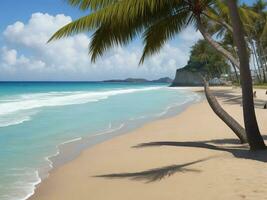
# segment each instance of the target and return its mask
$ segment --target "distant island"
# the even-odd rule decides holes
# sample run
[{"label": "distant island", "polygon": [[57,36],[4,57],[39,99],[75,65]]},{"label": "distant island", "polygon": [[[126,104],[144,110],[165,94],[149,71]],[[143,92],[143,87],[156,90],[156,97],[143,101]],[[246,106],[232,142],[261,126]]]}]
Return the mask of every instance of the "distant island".
[{"label": "distant island", "polygon": [[122,82],[137,83],[147,83],[145,82],[152,83],[172,83],[173,80],[171,78],[167,77],[162,77],[164,78],[160,78],[155,80],[150,80],[139,78],[135,78],[119,79],[105,80],[101,82]]}]

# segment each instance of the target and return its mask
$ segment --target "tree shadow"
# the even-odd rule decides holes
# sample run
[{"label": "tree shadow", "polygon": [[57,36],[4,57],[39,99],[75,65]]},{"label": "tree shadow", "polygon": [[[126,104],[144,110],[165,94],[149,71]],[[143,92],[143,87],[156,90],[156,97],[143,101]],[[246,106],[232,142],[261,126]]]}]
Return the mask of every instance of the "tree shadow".
[{"label": "tree shadow", "polygon": [[198,163],[203,162],[211,158],[212,157],[208,157],[208,158],[198,160],[179,165],[172,165],[159,168],[156,168],[148,170],[138,172],[130,173],[117,173],[102,175],[95,176],[95,177],[106,178],[114,179],[115,178],[126,178],[132,180],[140,181],[144,181],[147,183],[158,181],[162,180],[163,178],[168,177],[178,172],[183,172],[181,173],[188,172],[193,172],[197,173],[201,172],[200,170],[187,168],[187,167]]},{"label": "tree shadow", "polygon": [[[223,101],[226,104],[235,104],[242,105],[242,96],[240,95],[235,94],[230,90],[222,90],[216,91],[218,90],[212,90],[212,94]],[[254,104],[256,108],[263,109],[264,106],[267,101],[267,99],[265,100],[260,99],[258,98],[254,98]]]},{"label": "tree shadow", "polygon": [[241,144],[240,140],[239,139],[231,138],[226,138],[222,139],[215,139],[211,140],[210,139],[211,143],[223,145],[221,144],[227,144],[236,145]]},{"label": "tree shadow", "polygon": [[[196,141],[185,141],[181,142],[169,141],[162,141],[143,143],[137,145],[132,147],[135,148],[156,147],[163,146],[184,147],[197,148],[201,148],[213,150],[218,151],[229,152],[237,158],[248,159],[254,160],[262,162],[267,162],[267,151],[263,150],[257,151],[249,151],[248,145],[241,145],[238,139],[214,139],[216,140]],[[98,178],[119,179],[126,178],[132,180],[140,181],[144,181],[148,183],[162,180],[163,178],[168,177],[178,172],[184,173],[185,172],[189,172],[200,173],[202,170],[187,168],[190,166],[198,163],[203,162],[212,158],[216,156],[212,156],[210,157],[179,165],[173,165],[157,168],[147,170],[138,172],[120,173],[116,173],[93,176]],[[267,139],[267,136],[263,136],[264,139]],[[219,146],[223,144],[228,146]]]},{"label": "tree shadow", "polygon": [[[230,153],[237,158],[248,159],[254,160],[262,162],[267,162],[267,151],[265,150],[256,150],[258,151],[252,150],[254,151],[250,150],[249,149],[248,145],[224,146],[219,146],[214,144],[238,144],[238,140],[232,139],[223,139],[221,140],[216,140],[196,141],[184,141],[180,142],[170,141],[162,141],[156,142],[142,143],[138,145],[133,147],[134,148],[154,147],[161,146],[168,146],[181,147],[200,148],[226,152]],[[266,139],[266,136],[263,137]]]}]

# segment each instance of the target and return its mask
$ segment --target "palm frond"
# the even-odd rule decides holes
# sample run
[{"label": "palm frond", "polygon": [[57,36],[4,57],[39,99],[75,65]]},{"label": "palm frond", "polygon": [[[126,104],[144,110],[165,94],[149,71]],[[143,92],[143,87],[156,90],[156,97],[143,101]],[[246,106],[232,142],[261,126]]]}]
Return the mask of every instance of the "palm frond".
[{"label": "palm frond", "polygon": [[215,0],[215,2],[212,7],[212,8],[217,11],[215,12],[217,15],[222,17],[225,18],[227,17],[228,19],[227,21],[229,21],[229,12],[227,5],[222,1],[220,0]]},{"label": "palm frond", "polygon": [[[53,40],[58,39],[82,32],[87,32],[99,28],[101,24],[119,24],[128,23],[139,18],[143,18],[149,13],[157,13],[161,12],[162,8],[166,8],[167,5],[171,9],[173,4],[174,5],[178,3],[174,0],[127,0],[120,0],[115,2],[107,7],[96,11],[91,14],[81,18],[68,24],[62,28],[57,31],[49,40],[49,42]],[[74,3],[79,0],[73,0]]]},{"label": "palm frond", "polygon": [[134,39],[137,34],[143,31],[143,27],[142,23],[135,23],[137,24],[132,24],[128,26],[120,26],[120,28],[115,28],[111,26],[102,24],[101,27],[98,28],[93,35],[90,45],[90,48],[89,53],[91,56],[91,62],[95,62],[97,57],[101,56],[106,50],[113,46],[121,45],[125,45]]},{"label": "palm frond", "polygon": [[185,28],[188,24],[188,19],[190,19],[190,13],[186,12],[181,12],[173,16],[168,16],[168,17],[157,22],[147,28],[143,36],[145,45],[142,56],[140,60],[140,64],[142,64],[147,56],[151,55],[159,51],[166,41],[173,38],[175,35]]},{"label": "palm frond", "polygon": [[103,8],[113,3],[115,3],[119,1],[120,0],[66,0],[69,4],[75,7],[77,7],[81,10],[95,10]]},{"label": "palm frond", "polygon": [[149,9],[145,11],[146,14],[141,18],[139,17],[133,20],[130,20],[126,23],[110,23],[106,24],[102,23],[101,25],[93,35],[92,40],[90,44],[90,50],[89,52],[91,56],[91,61],[94,62],[98,56],[102,55],[104,51],[113,46],[119,45],[123,45],[127,44],[135,38],[139,33],[139,35],[144,31],[145,27],[148,27],[153,24],[169,16],[173,9],[177,12],[172,12],[175,13],[180,12],[185,7],[180,5],[178,7],[174,4],[172,5],[166,5],[161,8],[161,10],[155,13]]},{"label": "palm frond", "polygon": [[243,24],[251,26],[253,26],[255,21],[260,18],[260,15],[252,10],[253,9],[250,9],[246,7],[240,7],[239,10],[240,16],[243,23]]}]

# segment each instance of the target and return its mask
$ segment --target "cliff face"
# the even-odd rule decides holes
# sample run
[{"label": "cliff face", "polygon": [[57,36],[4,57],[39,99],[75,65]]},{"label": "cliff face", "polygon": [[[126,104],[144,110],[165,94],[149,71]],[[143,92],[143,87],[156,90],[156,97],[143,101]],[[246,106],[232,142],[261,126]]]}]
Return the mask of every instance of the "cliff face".
[{"label": "cliff face", "polygon": [[177,69],[175,78],[172,83],[171,86],[171,87],[180,86],[203,86],[203,83],[201,78],[200,73],[196,72],[192,72],[185,69]]}]

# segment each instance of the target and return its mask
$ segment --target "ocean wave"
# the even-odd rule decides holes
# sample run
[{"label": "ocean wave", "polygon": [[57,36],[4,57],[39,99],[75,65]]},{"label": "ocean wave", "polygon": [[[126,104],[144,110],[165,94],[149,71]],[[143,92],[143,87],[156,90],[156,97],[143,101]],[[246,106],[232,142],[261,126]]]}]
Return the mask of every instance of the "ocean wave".
[{"label": "ocean wave", "polygon": [[4,127],[14,125],[20,124],[24,122],[32,120],[31,119],[31,117],[29,116],[24,116],[20,118],[17,117],[12,119],[2,118],[0,118],[0,127]]},{"label": "ocean wave", "polygon": [[3,200],[16,200],[20,199],[21,200],[25,200],[27,199],[34,194],[34,191],[36,187],[41,181],[41,179],[37,170],[30,168],[20,168],[22,169],[18,169],[14,170],[10,169],[10,174],[6,175],[9,176],[15,176],[19,179],[10,185],[3,188],[1,188],[6,190],[4,191],[9,191],[8,194],[4,194],[0,195],[0,199]]},{"label": "ocean wave", "polygon": [[177,107],[182,106],[188,103],[193,102],[199,102],[201,100],[201,96],[195,93],[194,93],[189,96],[183,101],[176,103],[170,105],[165,108],[162,112],[155,115],[155,116],[160,117],[164,116],[165,115],[172,109]]},{"label": "ocean wave", "polygon": [[122,94],[126,94],[145,91],[156,90],[163,87],[144,87],[146,88],[125,89],[121,89],[105,91],[100,91],[94,92],[86,91],[64,92],[52,92],[44,93],[28,94],[24,94],[7,98],[9,99],[0,99],[0,127],[2,127],[19,124],[27,121],[31,120],[32,114],[25,113],[25,111],[29,111],[34,109],[46,107],[61,106],[80,104],[83,104],[91,102],[96,102],[100,100],[107,99],[108,97]]},{"label": "ocean wave", "polygon": [[[32,116],[42,109],[40,107],[56,106],[60,106],[77,104],[88,103],[86,102],[97,101],[107,98],[110,96],[144,91],[155,90],[162,88],[163,87],[146,87],[148,88],[136,89],[124,89],[108,91],[96,92],[55,92],[32,94],[24,94],[19,96],[13,97],[8,100],[0,100],[0,127],[1,125],[1,117],[8,116],[12,117],[21,114],[21,123],[32,119]],[[0,198],[4,200],[7,199],[11,200],[12,199],[26,199],[32,195],[37,184],[40,183],[42,175],[42,169],[38,175],[38,171],[34,171],[30,170],[23,174],[20,170],[26,170],[28,169],[14,168],[10,169],[14,175],[17,174],[17,177],[27,176],[32,174],[32,178],[23,180],[22,182],[14,182],[14,190],[19,190],[23,193],[20,193],[20,198],[18,198],[17,194],[10,192],[11,196],[7,196]],[[42,159],[46,160],[49,166],[46,166],[50,169],[53,168],[53,163],[51,157],[57,156],[60,152],[60,145],[68,144],[73,142],[77,142],[83,139],[88,139],[92,137],[101,137],[102,135],[109,134],[115,131],[119,131],[125,127],[127,127],[127,122],[126,124],[122,123],[117,126],[113,126],[110,122],[107,128],[102,131],[86,137],[79,137],[68,140],[57,145],[55,153]],[[192,96],[187,97],[184,101],[180,101],[179,103],[168,106],[161,115],[165,114],[169,110],[174,106],[178,106],[192,100],[196,100],[200,95],[190,94]],[[3,104],[7,104],[16,108],[7,110],[4,112],[2,112]],[[31,101],[32,105],[29,105],[25,110],[23,105],[30,103]],[[148,117],[144,114],[143,116],[136,117],[142,119]],[[27,187],[23,187],[23,183]],[[38,102],[35,104],[32,102]],[[23,181],[27,181],[27,185],[25,182]],[[17,117],[17,122],[19,121]],[[134,120],[136,118],[131,118]]]},{"label": "ocean wave", "polygon": [[78,138],[71,139],[63,142],[57,145],[56,148],[57,149],[55,153],[51,155],[47,156],[44,158],[48,163],[49,168],[52,169],[53,167],[53,163],[51,159],[52,158],[58,156],[60,153],[59,147],[62,145],[64,145],[75,142],[82,140],[82,137],[76,137]]},{"label": "ocean wave", "polygon": [[[137,117],[133,117],[129,119],[131,121],[147,119],[147,118],[156,117],[156,118],[161,117],[165,115],[172,109],[176,107],[182,106],[188,103],[193,102],[198,102],[202,99],[201,95],[200,95],[196,93],[190,93],[190,95],[186,95],[186,97],[183,101],[174,103],[164,108],[161,112],[150,115],[142,115]],[[181,95],[186,94],[188,94],[188,90],[181,88],[174,88],[168,87],[167,90],[179,90]]]},{"label": "ocean wave", "polygon": [[[78,137],[73,139],[72,139],[62,142],[56,146],[56,150],[57,149],[55,153],[51,155],[47,156],[44,158],[48,163],[50,169],[54,168],[53,167],[53,163],[51,159],[59,155],[60,153],[60,146],[75,142],[81,141],[84,138],[80,137]],[[108,134],[113,132],[118,131],[124,127],[124,123],[123,123],[118,126],[113,128],[111,123],[110,122],[108,128],[100,132],[96,133],[92,135],[87,136],[85,139],[87,139],[99,136]]]},{"label": "ocean wave", "polygon": [[78,141],[79,141],[83,138],[82,137],[78,137],[78,138],[71,139],[64,142],[60,143],[60,145],[63,145],[71,143]]},{"label": "ocean wave", "polygon": [[33,118],[31,117],[37,113],[37,111],[35,110],[30,110],[28,111],[12,113],[0,116],[0,128],[3,127],[5,127],[13,125],[17,125],[27,121],[29,121]]},{"label": "ocean wave", "polygon": [[108,129],[98,133],[88,136],[88,138],[99,136],[108,134],[113,132],[118,131],[124,127],[126,125],[123,123],[121,124],[117,127],[112,128],[112,126],[110,122],[109,127]]}]

